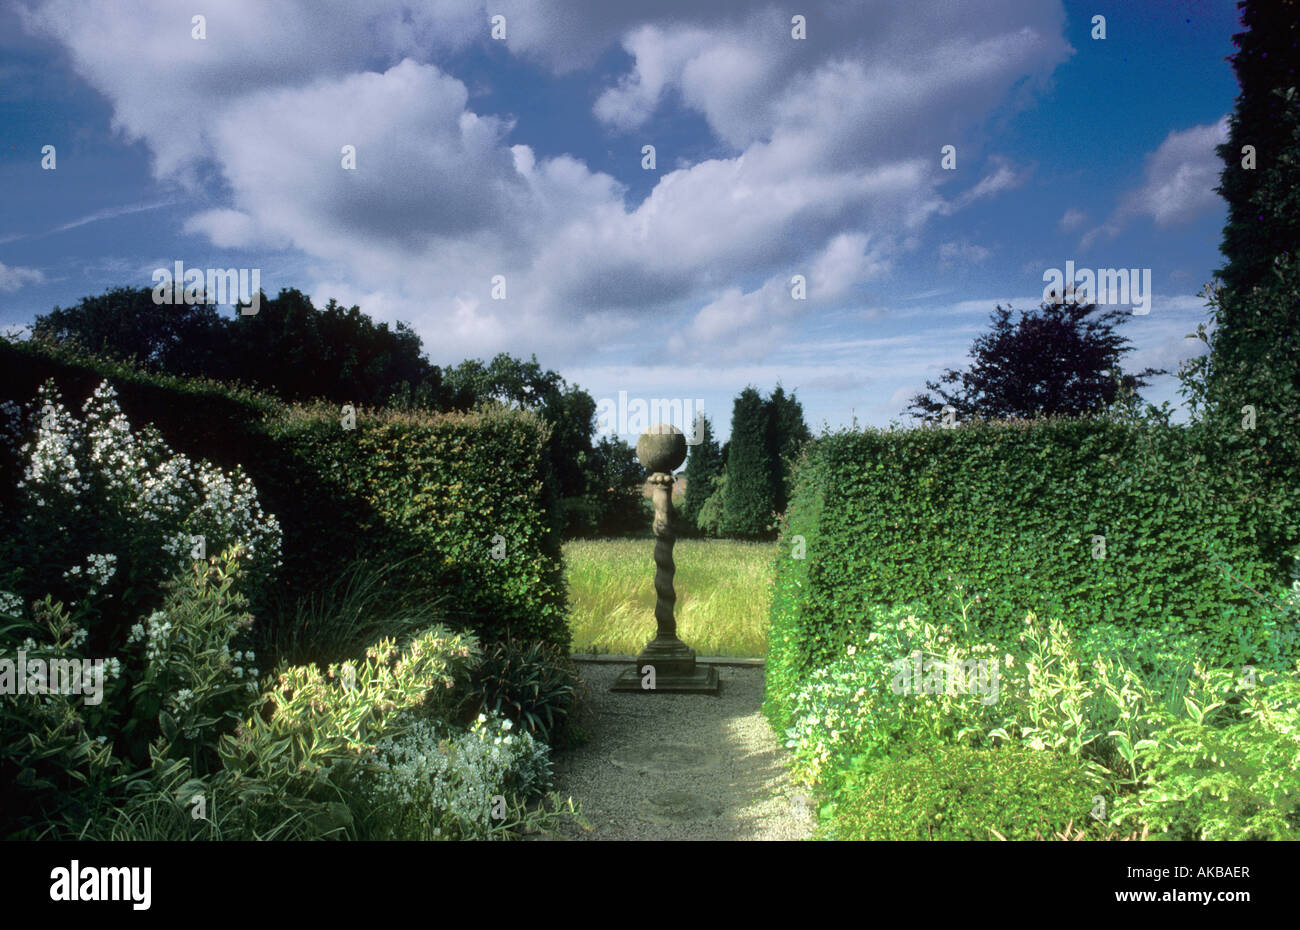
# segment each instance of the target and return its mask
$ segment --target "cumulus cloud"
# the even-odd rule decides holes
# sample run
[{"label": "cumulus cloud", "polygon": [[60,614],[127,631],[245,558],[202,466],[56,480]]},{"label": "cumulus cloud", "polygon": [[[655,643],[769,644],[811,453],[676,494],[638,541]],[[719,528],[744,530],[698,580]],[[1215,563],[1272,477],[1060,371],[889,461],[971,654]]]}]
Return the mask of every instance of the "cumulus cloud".
[{"label": "cumulus cloud", "polygon": [[1171,132],[1154,152],[1147,156],[1142,186],[1125,194],[1107,222],[1088,232],[1082,239],[1081,248],[1087,248],[1102,238],[1114,238],[1135,218],[1148,218],[1161,228],[1182,224],[1223,203],[1213,189],[1218,186],[1222,163],[1215,151],[1216,146],[1227,139],[1227,116],[1214,123],[1193,127],[1187,130]]},{"label": "cumulus cloud", "polygon": [[[360,304],[378,317],[410,319],[436,355],[551,349],[558,363],[669,320],[677,323],[675,343],[686,352],[763,355],[803,310],[853,296],[860,284],[887,273],[895,256],[916,246],[927,220],[946,209],[934,132],[957,138],[1015,90],[1044,81],[1068,53],[1061,5],[1022,0],[957,9],[940,0],[810,4],[808,41],[791,40],[788,10],[736,0],[668,0],[648,6],[589,0],[500,0],[492,3],[290,0],[275,5],[233,0],[208,14],[206,41],[191,40],[189,18],[164,0],[35,0],[23,16],[28,28],[65,46],[78,73],[110,101],[117,130],[148,145],[157,177],[194,186],[215,175],[227,200],[190,219],[185,228],[221,247],[289,244],[315,269],[308,291]],[[682,107],[702,117],[723,155],[664,172],[638,206],[628,205],[626,184],[570,155],[539,154],[539,140],[521,138],[512,119],[474,105],[463,77],[450,72],[451,52],[476,45],[559,74],[585,68],[621,44],[630,62],[593,96],[593,116],[613,133],[639,128],[665,107]],[[952,204],[968,203],[1018,184],[1023,174],[995,158],[990,172]],[[791,302],[788,281],[795,272],[809,275],[809,302]],[[507,40],[492,44],[488,16],[507,16]],[[340,166],[343,145],[356,146],[356,171]],[[493,300],[491,281],[504,276],[508,298]]]},{"label": "cumulus cloud", "polygon": [[1227,138],[1227,116],[1215,123],[1171,133],[1147,160],[1144,185],[1129,197],[1124,208],[1124,214],[1151,217],[1160,228],[1184,222],[1221,202],[1214,189],[1218,184],[1222,164],[1214,149]]}]

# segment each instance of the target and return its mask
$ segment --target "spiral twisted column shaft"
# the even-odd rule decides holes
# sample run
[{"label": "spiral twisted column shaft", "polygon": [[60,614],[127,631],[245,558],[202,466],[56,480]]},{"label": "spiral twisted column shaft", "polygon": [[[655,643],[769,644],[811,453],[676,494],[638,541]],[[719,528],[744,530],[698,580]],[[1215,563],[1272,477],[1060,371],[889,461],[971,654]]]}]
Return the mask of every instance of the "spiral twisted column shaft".
[{"label": "spiral twisted column shaft", "polygon": [[671,498],[671,492],[674,482],[673,475],[665,473],[655,473],[650,478],[654,511],[653,529],[656,540],[654,549],[656,605],[657,639],[676,639],[676,629],[674,611],[676,597],[674,587],[675,564],[673,558],[675,535],[673,528],[674,513]]}]

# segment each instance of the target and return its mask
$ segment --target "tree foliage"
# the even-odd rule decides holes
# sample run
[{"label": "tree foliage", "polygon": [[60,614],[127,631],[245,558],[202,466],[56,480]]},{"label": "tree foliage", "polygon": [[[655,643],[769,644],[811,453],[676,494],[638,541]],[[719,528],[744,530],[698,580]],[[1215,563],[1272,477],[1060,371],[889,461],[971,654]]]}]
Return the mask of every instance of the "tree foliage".
[{"label": "tree foliage", "polygon": [[769,453],[768,409],[758,391],[751,386],[742,391],[734,401],[729,454],[726,469],[727,481],[723,515],[723,530],[727,535],[745,538],[759,538],[769,534],[777,502],[776,481]]},{"label": "tree foliage", "polygon": [[[1206,286],[1211,325],[1197,330],[1209,353],[1183,366],[1184,392],[1195,412],[1205,415],[1206,455],[1217,471],[1241,478],[1237,504],[1258,526],[1263,548],[1283,566],[1288,563],[1300,538],[1300,392],[1300,124],[1300,108],[1293,69],[1300,32],[1300,5],[1247,2],[1239,4],[1246,29],[1232,39],[1238,50],[1231,59],[1241,88],[1226,142],[1217,149],[1224,162],[1219,191],[1229,205],[1221,250],[1228,261],[1217,273],[1223,284]],[[1243,165],[1243,146],[1255,146],[1256,167]]]},{"label": "tree foliage", "polygon": [[[1228,262],[1216,273],[1228,290],[1245,293],[1252,286],[1267,283],[1276,256],[1286,253],[1295,254],[1300,237],[1300,161],[1297,157],[1297,109],[1295,68],[1300,40],[1300,3],[1250,0],[1238,4],[1245,30],[1233,36],[1236,53],[1230,57],[1239,85],[1239,94],[1228,122],[1228,139],[1216,149],[1225,164],[1217,191],[1229,205],[1221,249]],[[1256,168],[1243,166],[1245,145],[1254,147]]]},{"label": "tree foliage", "polygon": [[1148,368],[1137,374],[1124,374],[1120,368],[1121,358],[1133,348],[1116,330],[1130,315],[1119,307],[1098,313],[1095,305],[1054,296],[1036,311],[1024,311],[1013,321],[1011,309],[997,306],[991,315],[991,330],[975,340],[970,353],[972,365],[963,371],[948,368],[937,382],[926,381],[926,392],[916,394],[904,412],[926,420],[937,419],[948,405],[963,419],[1016,419],[1040,416],[1095,416],[1121,396],[1146,385],[1148,377],[1165,372]]},{"label": "tree foliage", "polygon": [[720,448],[713,434],[712,424],[707,416],[702,416],[699,422],[700,435],[698,443],[689,447],[685,472],[686,486],[681,518],[687,528],[699,529],[698,520],[702,509],[714,489],[712,480],[723,473],[723,462]]},{"label": "tree foliage", "polygon": [[419,336],[405,324],[376,323],[354,306],[346,309],[332,300],[320,311],[297,289],[282,289],[276,298],[263,298],[257,315],[222,316],[212,304],[154,304],[151,288],[116,288],[97,296],[83,298],[75,307],[55,309],[35,319],[32,336],[59,344],[74,343],[102,357],[135,361],[149,370],[188,377],[199,376],[226,382],[240,382],[289,400],[323,399],[340,404],[378,406],[394,399],[419,400],[436,409],[444,405],[440,370],[423,356]]},{"label": "tree foliage", "polygon": [[527,362],[501,352],[488,363],[473,358],[448,369],[444,376],[449,405],[457,409],[467,409],[487,399],[512,407],[535,410],[552,427],[548,453],[562,498],[580,498],[591,490],[591,480],[600,478],[583,467],[585,462],[594,461],[592,439],[596,424],[596,402],[588,392],[566,382],[557,371],[542,368],[534,355]]},{"label": "tree foliage", "polygon": [[793,392],[787,395],[779,383],[765,404],[766,420],[766,439],[768,460],[773,471],[773,485],[775,497],[775,509],[779,512],[784,512],[792,490],[792,473],[795,462],[802,447],[811,437],[811,433],[805,422],[802,406]]}]

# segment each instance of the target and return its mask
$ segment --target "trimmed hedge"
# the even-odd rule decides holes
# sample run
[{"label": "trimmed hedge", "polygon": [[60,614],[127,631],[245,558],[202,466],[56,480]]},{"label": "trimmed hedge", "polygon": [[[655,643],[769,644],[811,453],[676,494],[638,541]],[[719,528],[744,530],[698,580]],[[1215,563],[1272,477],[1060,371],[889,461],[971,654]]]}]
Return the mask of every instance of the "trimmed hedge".
[{"label": "trimmed hedge", "polygon": [[[956,429],[872,430],[836,434],[813,441],[800,464],[795,493],[782,527],[783,556],[778,559],[769,640],[767,712],[780,729],[788,724],[788,698],[808,671],[827,664],[852,639],[865,635],[869,607],[910,606],[933,617],[949,613],[960,596],[970,617],[991,640],[1015,635],[1027,612],[1061,619],[1074,631],[1105,622],[1134,630],[1169,622],[1201,639],[1226,662],[1248,661],[1258,644],[1259,609],[1250,590],[1268,591],[1279,581],[1278,567],[1261,554],[1260,529],[1244,518],[1231,489],[1212,482],[1195,454],[1198,440],[1192,428],[1108,420],[1048,420],[1010,423],[972,423]],[[1094,558],[1093,536],[1105,536],[1104,558]],[[806,558],[797,558],[797,536],[806,542]]]},{"label": "trimmed hedge", "polygon": [[[491,641],[507,635],[545,640],[568,648],[557,507],[547,474],[547,425],[532,413],[494,408],[466,414],[422,414],[357,411],[355,430],[344,430],[336,407],[291,407],[264,395],[211,382],[144,373],[129,365],[97,359],[73,350],[0,340],[0,397],[27,404],[45,379],[54,378],[70,408],[76,408],[105,377],[118,389],[121,406],[133,424],[152,423],[175,450],[228,468],[240,463],[256,485],[264,508],[277,515],[284,533],[279,592],[290,597],[317,592],[359,557],[411,558],[411,587],[447,597],[450,619]],[[11,456],[0,456],[0,508],[10,502],[17,476]]]}]

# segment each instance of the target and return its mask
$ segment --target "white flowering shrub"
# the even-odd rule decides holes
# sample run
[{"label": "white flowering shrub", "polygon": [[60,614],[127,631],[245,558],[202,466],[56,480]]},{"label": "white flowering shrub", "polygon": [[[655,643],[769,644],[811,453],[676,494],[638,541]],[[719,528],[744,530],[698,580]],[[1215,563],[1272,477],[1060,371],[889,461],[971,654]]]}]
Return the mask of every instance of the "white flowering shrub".
[{"label": "white flowering shrub", "polygon": [[517,821],[523,805],[542,794],[550,785],[549,748],[526,732],[517,730],[510,720],[494,715],[480,715],[463,733],[431,719],[417,720],[397,738],[385,739],[378,744],[376,758],[368,774],[370,800],[377,813],[372,831],[381,839],[437,840],[482,839],[507,832]]},{"label": "white flowering shrub", "polygon": [[[109,382],[101,383],[83,405],[81,419],[65,408],[53,381],[45,383],[27,414],[27,441],[19,447],[21,471],[13,512],[4,516],[12,538],[4,554],[11,573],[2,586],[34,599],[48,594],[88,617],[92,642],[102,648],[117,638],[114,629],[134,625],[147,610],[156,606],[163,581],[196,561],[235,547],[242,567],[243,584],[251,588],[267,582],[280,563],[281,531],[275,516],[262,511],[255,488],[238,467],[231,473],[171,451],[152,427],[134,433]],[[13,410],[6,410],[6,438],[13,432]]]}]

